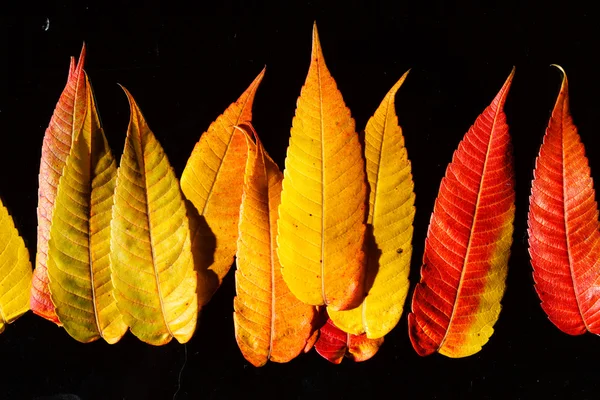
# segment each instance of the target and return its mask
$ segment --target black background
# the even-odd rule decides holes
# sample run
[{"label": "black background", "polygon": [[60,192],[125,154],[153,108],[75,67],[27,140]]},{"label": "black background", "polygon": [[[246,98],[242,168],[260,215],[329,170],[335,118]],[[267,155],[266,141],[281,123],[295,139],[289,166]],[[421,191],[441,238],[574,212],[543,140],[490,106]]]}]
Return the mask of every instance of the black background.
[{"label": "black background", "polygon": [[413,169],[417,207],[411,280],[413,286],[418,280],[426,230],[441,178],[457,144],[480,112],[490,103],[514,65],[517,73],[505,107],[514,145],[517,186],[517,215],[504,307],[492,338],[479,354],[463,359],[451,359],[438,355],[422,358],[415,354],[408,339],[406,313],[373,359],[363,363],[330,364],[313,351],[289,363],[253,368],[241,355],[234,340],[232,314],[233,274],[229,274],[220,290],[201,314],[196,334],[187,345],[148,346],[128,334],[115,346],[100,342],[82,345],[52,324],[28,312],[0,335],[0,399],[80,398],[85,399],[174,399],[211,398],[370,398],[383,395],[394,398],[423,398],[528,399],[532,398],[589,399],[599,398],[600,339],[590,334],[570,338],[547,321],[534,291],[526,240],[527,205],[534,162],[560,83],[560,74],[548,64],[560,63],[569,75],[572,111],[590,159],[593,174],[600,173],[600,141],[596,119],[600,108],[597,53],[600,48],[599,15],[570,1],[555,7],[547,3],[503,2],[501,6],[471,4],[451,5],[438,2],[346,2],[341,5],[311,1],[296,6],[224,1],[211,4],[198,1],[199,14],[170,18],[160,4],[123,2],[117,16],[103,17],[105,11],[84,2],[56,6],[51,14],[25,18],[3,16],[0,20],[0,144],[0,193],[34,258],[36,231],[37,182],[43,133],[67,78],[69,56],[78,55],[83,40],[89,46],[86,67],[93,83],[105,131],[116,155],[122,152],[129,112],[126,98],[116,83],[125,85],[135,97],[179,176],[200,133],[239,96],[266,63],[266,76],[258,92],[254,109],[254,124],[271,156],[283,167],[294,107],[309,66],[312,23],[317,21],[326,61],[361,130],[388,90],[407,69],[413,68],[397,97],[397,108]]}]

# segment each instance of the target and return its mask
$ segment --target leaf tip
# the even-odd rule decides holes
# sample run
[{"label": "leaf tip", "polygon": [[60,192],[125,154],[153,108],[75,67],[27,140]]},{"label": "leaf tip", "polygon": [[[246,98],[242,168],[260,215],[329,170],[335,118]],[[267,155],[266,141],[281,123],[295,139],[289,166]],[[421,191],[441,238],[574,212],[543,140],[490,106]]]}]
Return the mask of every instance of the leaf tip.
[{"label": "leaf tip", "polygon": [[312,59],[322,59],[323,57],[318,31],[316,22],[315,20],[313,25],[312,40]]}]

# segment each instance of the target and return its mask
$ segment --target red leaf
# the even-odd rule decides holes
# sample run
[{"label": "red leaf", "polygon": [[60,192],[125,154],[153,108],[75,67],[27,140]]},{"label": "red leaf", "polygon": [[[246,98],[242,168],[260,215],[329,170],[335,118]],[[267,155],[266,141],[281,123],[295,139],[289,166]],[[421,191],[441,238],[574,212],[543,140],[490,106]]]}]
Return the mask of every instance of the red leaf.
[{"label": "red leaf", "polygon": [[587,331],[600,335],[600,237],[597,206],[590,170],[584,149],[570,113],[567,76],[563,75],[563,82],[536,163],[530,203],[528,226],[530,254],[534,271],[535,288],[541,300],[542,307],[552,322],[563,332],[573,335],[583,334]]},{"label": "red leaf", "polygon": [[450,357],[464,357],[478,352],[490,337],[501,308],[500,301],[504,292],[508,258],[512,237],[515,200],[510,138],[503,107],[514,73],[514,68],[505,84],[492,102],[477,119],[467,133],[457,149],[442,181],[430,223],[426,242],[420,283],[416,286],[412,302],[412,312],[409,316],[409,331],[412,344],[419,355],[428,355],[436,351]]},{"label": "red leaf", "polygon": [[365,361],[371,358],[376,354],[383,342],[385,338],[373,339],[368,339],[366,334],[356,335],[348,334],[335,326],[329,318],[325,325],[321,327],[319,337],[315,345],[315,349],[322,357],[335,364],[339,364],[345,356],[357,362]]}]

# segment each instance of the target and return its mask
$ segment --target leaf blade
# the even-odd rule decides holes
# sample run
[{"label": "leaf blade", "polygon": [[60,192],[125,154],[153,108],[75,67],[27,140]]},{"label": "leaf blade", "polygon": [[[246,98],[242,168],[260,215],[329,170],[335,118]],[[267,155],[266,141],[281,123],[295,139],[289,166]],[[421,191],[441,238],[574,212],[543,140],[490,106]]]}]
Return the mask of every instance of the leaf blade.
[{"label": "leaf blade", "polygon": [[326,305],[333,309],[348,309],[358,305],[363,297],[364,257],[363,247],[366,212],[366,185],[360,143],[354,127],[354,122],[332,77],[325,65],[315,24],[313,32],[313,47],[309,71],[300,95],[292,125],[290,142],[286,156],[281,203],[279,209],[277,249],[285,282],[297,298],[311,305]]},{"label": "leaf blade", "polygon": [[395,95],[407,77],[408,71],[395,84],[387,94],[373,116],[369,119],[365,131],[365,155],[367,176],[370,188],[369,193],[369,212],[367,220],[367,269],[366,284],[367,294],[359,307],[345,311],[330,310],[328,314],[337,327],[354,335],[366,334],[369,339],[382,338],[396,326],[402,314],[404,304],[409,288],[408,278],[412,253],[412,235],[415,210],[414,205],[415,196],[410,163],[404,143],[404,139],[395,110]]},{"label": "leaf blade", "polygon": [[245,166],[247,157],[247,145],[243,134],[236,130],[234,126],[252,122],[252,106],[257,89],[264,76],[264,68],[237,101],[231,104],[209,127],[201,136],[189,158],[181,178],[181,187],[186,197],[196,207],[198,214],[206,220],[206,225],[199,226],[199,235],[208,238],[200,243],[199,252],[207,255],[201,258],[201,269],[214,273],[214,279],[210,279],[210,275],[198,283],[203,286],[198,290],[200,306],[206,304],[218,288],[233,262],[238,234],[237,226],[241,201]]},{"label": "leaf blade", "polygon": [[28,251],[23,240],[15,226],[13,220],[8,211],[0,199],[0,333],[4,331],[6,325],[14,321],[30,309],[29,299],[31,287],[32,269]]},{"label": "leaf blade", "polygon": [[55,199],[60,177],[70,150],[74,135],[80,130],[84,122],[87,99],[86,95],[85,76],[83,70],[86,49],[84,44],[76,66],[72,57],[69,72],[69,76],[66,86],[61,95],[44,136],[41,159],[39,178],[38,205],[37,209],[38,227],[36,261],[36,267],[33,273],[32,288],[30,299],[31,308],[34,313],[59,325],[60,323],[54,309],[48,285],[47,260],[48,244]]},{"label": "leaf blade", "polygon": [[598,304],[600,297],[600,286],[595,283],[600,276],[600,233],[598,229],[598,211],[591,173],[582,143],[570,112],[567,75],[558,65],[563,75],[562,84],[536,162],[532,187],[528,220],[529,248],[536,291],[540,298],[542,307],[552,323],[565,333],[577,335],[589,332],[600,334],[600,308]]},{"label": "leaf blade", "polygon": [[88,98],[86,116],[83,128],[76,138],[66,162],[59,183],[50,233],[48,260],[49,287],[56,314],[66,331],[75,339],[85,344],[101,337],[111,344],[116,343],[125,333],[127,328],[116,305],[111,279],[110,252],[110,225],[117,168],[111,151],[99,121],[91,87],[86,75],[87,94]]},{"label": "leaf blade", "polygon": [[[249,169],[244,187],[240,214],[239,233],[236,257],[236,296],[234,300],[234,322],[236,339],[245,358],[256,366],[262,366],[269,360],[281,363],[287,362],[299,355],[304,349],[313,330],[312,323],[316,315],[314,308],[299,301],[288,289],[281,274],[279,262],[276,253],[276,227],[283,175],[275,163],[266,152],[256,134],[256,150],[248,161]],[[249,127],[242,127],[248,136],[253,129]]]},{"label": "leaf blade", "polygon": [[184,201],[177,179],[162,148],[152,133],[132,96],[124,89],[130,103],[131,115],[125,147],[118,170],[111,228],[111,261],[113,266],[115,293],[117,305],[132,333],[145,342],[154,345],[164,345],[174,337],[181,343],[187,342],[193,334],[196,325],[198,306],[196,290],[196,275],[194,268],[190,240],[189,224]]},{"label": "leaf blade", "polygon": [[514,69],[492,103],[477,119],[467,133],[457,149],[442,181],[429,227],[421,271],[421,280],[415,289],[412,302],[412,311],[409,317],[409,333],[412,344],[419,355],[427,355],[436,351],[450,357],[465,357],[478,352],[490,337],[501,308],[500,301],[504,292],[508,258],[512,241],[515,196],[510,139],[503,107],[514,73]]},{"label": "leaf blade", "polygon": [[335,325],[331,319],[328,319],[326,323],[320,330],[320,334],[315,345],[315,350],[324,358],[334,364],[340,364],[345,356],[356,362],[360,362],[365,361],[373,357],[378,351],[384,341],[384,338],[370,339],[364,334],[360,335],[354,335],[346,333]]}]

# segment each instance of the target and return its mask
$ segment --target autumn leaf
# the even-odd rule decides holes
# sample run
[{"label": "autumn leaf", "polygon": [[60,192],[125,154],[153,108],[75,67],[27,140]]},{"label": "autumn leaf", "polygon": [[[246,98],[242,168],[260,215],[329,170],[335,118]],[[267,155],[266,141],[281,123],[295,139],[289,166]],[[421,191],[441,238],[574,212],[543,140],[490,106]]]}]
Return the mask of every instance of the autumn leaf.
[{"label": "autumn leaf", "polygon": [[394,99],[397,91],[407,77],[405,73],[388,93],[375,113],[368,122],[365,131],[365,153],[367,177],[370,186],[366,244],[367,248],[366,288],[367,294],[359,307],[345,311],[329,310],[329,315],[336,326],[349,333],[356,335],[366,333],[368,338],[375,339],[383,337],[395,327],[401,317],[409,286],[408,277],[412,252],[412,238],[415,209],[414,204],[415,197],[410,164],[404,144],[404,138],[396,116]]},{"label": "autumn leaf", "polygon": [[164,345],[174,337],[181,343],[187,342],[193,334],[196,325],[198,306],[196,291],[196,278],[190,241],[190,232],[184,199],[174,172],[162,148],[149,128],[132,96],[124,89],[130,102],[131,114],[125,146],[117,176],[111,227],[111,260],[117,305],[132,333],[145,342],[154,345]]},{"label": "autumn leaf", "polygon": [[335,364],[340,364],[345,356],[350,359],[356,362],[360,362],[365,361],[371,358],[376,354],[383,343],[384,338],[370,339],[364,334],[360,335],[355,335],[349,334],[338,328],[331,319],[328,319],[325,325],[321,328],[319,337],[315,345],[315,349],[322,357]]},{"label": "autumn leaf", "polygon": [[218,288],[232,265],[237,243],[239,214],[244,180],[244,171],[248,152],[244,134],[234,128],[237,125],[252,122],[252,106],[256,91],[264,75],[264,68],[247,89],[236,102],[232,104],[212,123],[196,145],[187,163],[181,178],[181,187],[185,195],[193,204],[202,220],[197,226],[198,242],[199,266],[199,306],[206,304]]},{"label": "autumn leaf", "polygon": [[87,95],[86,79],[83,69],[85,57],[85,44],[76,66],[72,57],[69,72],[69,78],[44,135],[40,167],[39,180],[38,205],[37,209],[38,223],[36,266],[33,275],[30,303],[33,312],[60,325],[52,302],[48,285],[47,261],[51,224],[56,196],[60,178],[75,135],[80,131],[83,125],[86,111]]},{"label": "autumn leaf", "polygon": [[584,148],[570,114],[567,76],[560,66],[556,66],[563,74],[562,84],[536,163],[528,216],[529,249],[534,272],[535,288],[541,300],[542,307],[552,322],[563,332],[573,335],[583,334],[587,331],[600,335],[600,235],[598,223],[598,211],[593,184]]},{"label": "autumn leaf", "polygon": [[30,309],[29,297],[31,289],[32,269],[28,250],[14,225],[13,220],[1,201],[0,202],[0,333],[4,331],[5,325],[11,323]]},{"label": "autumn leaf", "polygon": [[343,310],[358,306],[363,299],[364,273],[364,253],[363,248],[366,213],[366,181],[360,143],[353,120],[334,81],[325,64],[315,24],[313,32],[313,47],[309,72],[297,103],[296,114],[292,122],[291,137],[286,157],[278,225],[278,253],[285,282],[296,297],[306,303],[313,305],[326,305],[331,309]]},{"label": "autumn leaf", "polygon": [[499,315],[501,307],[500,302],[505,289],[505,280],[512,236],[515,205],[514,180],[510,138],[503,108],[514,74],[514,68],[506,82],[489,107],[479,116],[458,147],[442,181],[429,227],[421,271],[421,280],[415,289],[412,302],[412,312],[409,316],[409,332],[411,341],[418,354],[424,356],[436,351],[450,357],[464,357],[477,353],[493,333],[493,326]]},{"label": "autumn leaf", "polygon": [[[276,226],[281,193],[281,182],[283,177],[278,167],[265,151],[255,132],[256,148],[251,153],[245,182],[240,214],[239,233],[236,257],[237,270],[235,274],[237,295],[234,299],[234,323],[236,340],[245,358],[256,366],[262,366],[269,360],[282,363],[290,361],[303,351],[312,332],[312,323],[315,316],[314,307],[301,302],[288,289],[281,274],[279,261],[276,252]],[[241,126],[248,136],[249,146],[254,146],[249,136],[254,129],[250,126]]]},{"label": "autumn leaf", "polygon": [[84,343],[103,338],[109,343],[116,343],[125,333],[127,328],[118,309],[114,297],[109,256],[110,250],[110,226],[117,167],[99,121],[91,86],[86,76],[87,102],[85,121],[72,146],[70,154],[67,158],[56,196],[49,241],[48,260],[49,287],[59,320],[71,336]]}]

